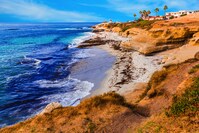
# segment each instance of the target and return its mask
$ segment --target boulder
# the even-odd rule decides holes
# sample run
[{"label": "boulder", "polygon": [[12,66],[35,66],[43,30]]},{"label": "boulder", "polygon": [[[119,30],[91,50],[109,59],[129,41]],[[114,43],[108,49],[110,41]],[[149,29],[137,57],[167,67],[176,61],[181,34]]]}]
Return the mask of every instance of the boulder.
[{"label": "boulder", "polygon": [[189,44],[192,45],[199,45],[199,32],[198,32],[194,34],[192,39],[190,39]]},{"label": "boulder", "polygon": [[92,33],[93,31],[93,33],[97,33],[105,31],[104,29],[93,29]]},{"label": "boulder", "polygon": [[63,106],[61,104],[57,102],[53,102],[53,103],[48,104],[40,114],[40,115],[44,114],[48,114],[52,112],[54,109],[60,108]]},{"label": "boulder", "polygon": [[199,60],[199,52],[197,52],[194,57],[195,57],[195,59]]}]

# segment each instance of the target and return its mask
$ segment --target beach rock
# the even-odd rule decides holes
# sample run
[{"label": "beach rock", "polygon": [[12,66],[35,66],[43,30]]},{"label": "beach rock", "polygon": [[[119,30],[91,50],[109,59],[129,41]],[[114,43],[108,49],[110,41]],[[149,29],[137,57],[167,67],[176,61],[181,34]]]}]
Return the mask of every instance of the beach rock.
[{"label": "beach rock", "polygon": [[106,44],[107,40],[102,40],[101,38],[97,37],[93,38],[92,38],[83,42],[79,45],[78,44],[78,48],[83,48],[93,46],[102,45]]},{"label": "beach rock", "polygon": [[40,115],[44,114],[48,114],[52,112],[54,109],[60,108],[63,106],[61,104],[57,102],[53,102],[53,103],[48,104],[45,108],[40,114]]},{"label": "beach rock", "polygon": [[92,32],[96,33],[106,31],[103,29],[93,29],[93,31]]},{"label": "beach rock", "polygon": [[194,57],[195,57],[195,59],[199,60],[199,52],[197,52]]},{"label": "beach rock", "polygon": [[192,45],[199,45],[199,32],[198,32],[194,34],[192,39],[190,39],[189,44]]}]

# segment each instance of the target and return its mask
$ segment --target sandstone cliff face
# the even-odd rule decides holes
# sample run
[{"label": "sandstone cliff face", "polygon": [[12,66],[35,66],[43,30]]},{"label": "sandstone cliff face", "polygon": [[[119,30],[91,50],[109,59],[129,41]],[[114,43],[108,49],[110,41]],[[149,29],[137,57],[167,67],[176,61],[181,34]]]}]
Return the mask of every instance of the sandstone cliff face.
[{"label": "sandstone cliff face", "polygon": [[199,32],[198,32],[194,34],[192,39],[190,39],[189,44],[192,45],[199,45]]},{"label": "sandstone cliff face", "polygon": [[[195,27],[195,29],[188,27],[181,27],[177,28],[173,27],[167,28],[169,27],[165,27],[161,28],[153,28],[150,30],[146,30],[135,28],[130,29],[123,33],[120,33],[122,36],[131,37],[131,40],[127,42],[123,42],[120,46],[126,49],[136,50],[144,54],[150,54],[156,52],[163,51],[165,50],[179,47],[185,44],[191,37],[192,39],[193,34],[199,30],[199,27]],[[195,42],[195,40],[192,41]]]},{"label": "sandstone cliff face", "polygon": [[119,27],[114,27],[112,30],[112,32],[114,32],[118,33],[122,32],[122,29]]},{"label": "sandstone cliff face", "polygon": [[[150,29],[136,28],[130,28],[124,31],[125,27],[125,23],[122,25],[123,29],[117,25],[119,25],[120,24],[112,23],[104,23],[97,26],[96,28],[103,29],[104,31],[108,31],[115,32],[124,37],[129,37],[131,41],[123,42],[122,42],[120,46],[124,49],[131,50],[135,50],[146,55],[149,54],[175,48],[179,47],[186,44],[194,45],[198,45],[199,43],[199,13],[180,18],[167,21],[158,21],[152,24]],[[126,26],[127,27],[129,26],[129,22]]]}]

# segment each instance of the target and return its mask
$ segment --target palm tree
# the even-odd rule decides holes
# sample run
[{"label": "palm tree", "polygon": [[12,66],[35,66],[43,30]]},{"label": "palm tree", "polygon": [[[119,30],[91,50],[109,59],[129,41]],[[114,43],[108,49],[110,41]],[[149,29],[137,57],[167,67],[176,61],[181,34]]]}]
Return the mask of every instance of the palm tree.
[{"label": "palm tree", "polygon": [[166,11],[168,8],[168,6],[166,4],[164,7],[165,17],[166,15]]},{"label": "palm tree", "polygon": [[158,16],[159,8],[157,8],[155,9],[156,15],[157,16]]},{"label": "palm tree", "polygon": [[143,10],[143,15],[145,19],[147,16],[147,11],[145,10]]},{"label": "palm tree", "polygon": [[143,16],[143,11],[138,12],[140,13],[141,19]]},{"label": "palm tree", "polygon": [[151,11],[149,9],[147,12],[147,18],[151,13]]},{"label": "palm tree", "polygon": [[134,12],[134,16],[133,14],[135,20],[136,20],[136,16],[137,16]]}]

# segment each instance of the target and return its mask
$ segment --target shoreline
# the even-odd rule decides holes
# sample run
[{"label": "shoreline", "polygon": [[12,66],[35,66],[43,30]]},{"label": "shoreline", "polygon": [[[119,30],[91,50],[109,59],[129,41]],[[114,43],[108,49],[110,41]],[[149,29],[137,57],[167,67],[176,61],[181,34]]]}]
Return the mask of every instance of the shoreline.
[{"label": "shoreline", "polygon": [[[107,75],[107,71],[110,71],[112,68],[116,60],[116,56],[115,56],[107,51],[99,47],[92,47],[84,49],[91,55],[89,57],[82,59],[76,64],[72,67],[71,72],[71,78],[74,78],[83,81],[87,81],[93,84],[95,84],[89,92],[91,94],[89,94],[80,100],[81,101],[92,96],[97,90],[101,90],[98,88],[102,88],[101,85]],[[107,90],[106,88],[105,90]]]},{"label": "shoreline", "polygon": [[129,92],[133,92],[139,86],[147,83],[149,80],[152,74],[157,70],[161,69],[163,65],[161,64],[162,58],[161,56],[156,56],[156,55],[149,57],[142,55],[135,51],[131,52],[115,49],[114,45],[117,45],[124,41],[128,40],[128,38],[120,37],[122,36],[117,35],[117,33],[109,32],[100,32],[100,34],[98,34],[89,40],[95,40],[95,38],[98,38],[99,44],[102,39],[104,43],[107,39],[107,43],[95,46],[89,45],[91,46],[85,46],[87,47],[98,48],[106,51],[110,54],[114,56],[116,58],[115,62],[110,69],[109,69],[105,72],[105,76],[103,80],[101,82],[99,88],[96,88],[91,90],[91,94],[84,98],[83,99],[98,95],[112,91],[114,91],[122,95],[123,95]]}]

